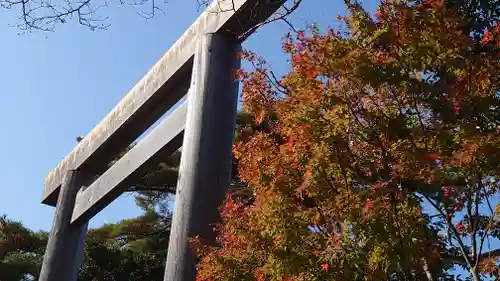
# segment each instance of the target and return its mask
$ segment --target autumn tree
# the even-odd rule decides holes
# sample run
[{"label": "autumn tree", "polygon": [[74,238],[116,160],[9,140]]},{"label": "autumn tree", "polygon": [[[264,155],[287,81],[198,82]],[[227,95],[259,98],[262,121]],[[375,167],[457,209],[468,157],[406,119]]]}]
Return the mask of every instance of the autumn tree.
[{"label": "autumn tree", "polygon": [[[135,180],[126,191],[135,197],[136,205],[144,212],[140,216],[113,223],[106,224],[92,231],[92,235],[102,240],[116,240],[120,245],[151,252],[167,249],[172,217],[172,206],[174,202],[180,162],[181,151],[177,150],[154,167],[146,174]],[[235,140],[245,139],[254,134],[267,129],[262,124],[256,125],[251,115],[238,111],[236,118],[236,127]],[[229,188],[237,199],[250,198],[251,192],[247,185],[238,179],[237,160],[233,158],[233,170],[231,183]],[[135,145],[133,143],[129,148],[116,157],[119,159]],[[116,160],[111,162],[110,166],[114,164]]]},{"label": "autumn tree", "polygon": [[500,240],[500,205],[499,201],[500,151],[499,41],[498,8],[494,1],[470,2],[472,6],[457,6],[458,1],[429,0],[425,1],[383,1],[373,16],[356,3],[345,2],[350,15],[338,18],[346,27],[339,30],[331,29],[322,34],[317,28],[284,37],[283,49],[290,57],[290,72],[278,79],[263,59],[250,52],[241,55],[255,66],[254,71],[237,70],[236,74],[243,82],[243,109],[256,123],[267,129],[239,139],[234,148],[239,164],[239,177],[251,190],[251,200],[242,201],[229,195],[221,210],[223,219],[218,228],[218,245],[207,245],[193,237],[192,246],[199,253],[198,280],[461,280],[451,269],[461,267],[468,273],[466,280],[481,280],[499,277],[499,249],[494,248]]}]

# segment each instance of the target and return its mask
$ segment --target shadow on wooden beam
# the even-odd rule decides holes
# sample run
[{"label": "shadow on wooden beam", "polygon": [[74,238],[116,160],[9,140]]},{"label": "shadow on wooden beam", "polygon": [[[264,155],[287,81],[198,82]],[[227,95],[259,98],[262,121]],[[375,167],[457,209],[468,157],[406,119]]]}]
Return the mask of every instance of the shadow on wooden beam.
[{"label": "shadow on wooden beam", "polygon": [[88,220],[108,205],[130,187],[134,180],[141,177],[147,173],[163,159],[171,154],[181,146],[186,119],[187,105],[187,100],[171,113],[156,127],[94,182],[84,191],[78,194],[72,216],[72,222]]}]

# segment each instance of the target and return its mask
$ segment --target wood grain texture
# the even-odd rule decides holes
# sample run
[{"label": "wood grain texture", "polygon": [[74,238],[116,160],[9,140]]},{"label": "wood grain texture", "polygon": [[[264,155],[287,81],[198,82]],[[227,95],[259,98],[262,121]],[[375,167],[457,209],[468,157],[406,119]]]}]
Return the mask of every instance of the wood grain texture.
[{"label": "wood grain texture", "polygon": [[53,223],[49,237],[40,274],[39,281],[76,281],[77,277],[78,269],[83,257],[84,242],[87,229],[87,222],[80,224],[71,224],[71,218],[76,196],[79,191],[89,179],[84,177],[82,173],[74,170],[70,170],[65,173],[62,183],[61,191],[58,199]]},{"label": "wood grain texture", "polygon": [[77,196],[74,210],[72,216],[72,222],[84,221],[88,220],[104,208],[125,191],[131,184],[133,179],[139,178],[147,173],[153,167],[161,161],[162,157],[166,157],[172,153],[181,146],[182,136],[185,127],[187,108],[187,102],[185,101],[174,110],[156,127],[94,182],[83,192]]},{"label": "wood grain texture", "polygon": [[188,246],[188,238],[199,235],[206,243],[214,239],[212,224],[218,221],[219,217],[218,207],[223,200],[225,192],[229,186],[232,166],[232,143],[234,131],[238,89],[238,84],[233,73],[234,69],[239,68],[240,61],[235,57],[241,49],[239,42],[231,37],[218,34],[207,34],[200,40],[195,58],[191,89],[188,98],[188,111],[184,137],[175,205],[164,281],[194,281],[196,273],[195,265],[196,261],[195,255]]},{"label": "wood grain texture", "polygon": [[46,177],[42,198],[43,203],[52,205],[56,203],[58,191],[65,171],[77,169],[84,171],[90,174],[102,174],[107,168],[108,163],[129,145],[181,98],[185,95],[189,87],[194,52],[197,39],[205,33],[225,33],[230,34],[242,41],[249,35],[248,31],[253,29],[256,23],[264,21],[282,5],[283,1],[253,0],[215,0],[184,33],[165,54],[128,93],[120,102]]}]

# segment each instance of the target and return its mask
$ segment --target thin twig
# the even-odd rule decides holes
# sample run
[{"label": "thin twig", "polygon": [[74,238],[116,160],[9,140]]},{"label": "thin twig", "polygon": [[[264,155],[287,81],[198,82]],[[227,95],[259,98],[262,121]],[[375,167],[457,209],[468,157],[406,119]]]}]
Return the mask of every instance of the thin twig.
[{"label": "thin twig", "polygon": [[[297,32],[297,30],[291,23],[288,19],[288,15],[289,17],[293,12],[297,10],[301,4],[303,0],[294,0],[294,1],[291,7],[289,7],[283,6],[283,10],[285,10],[285,12],[280,14],[279,13],[274,17],[272,17],[264,21],[260,22],[256,24],[250,28],[240,36],[240,38],[244,38],[251,34],[255,31],[262,26],[273,22],[280,21],[280,20],[285,22],[294,32]],[[274,0],[275,1],[280,2],[286,2],[284,1],[278,0]],[[270,1],[268,2],[272,2],[273,0],[268,0]]]},{"label": "thin twig", "polygon": [[435,210],[439,212],[445,220],[449,229],[451,230],[455,237],[459,245],[459,248],[463,256],[470,271],[472,272],[473,268],[472,264],[469,258],[465,249],[465,245],[460,237],[460,235],[455,227],[452,223],[450,218],[436,205],[434,201],[433,201],[427,196],[423,194],[422,195],[435,209]]}]

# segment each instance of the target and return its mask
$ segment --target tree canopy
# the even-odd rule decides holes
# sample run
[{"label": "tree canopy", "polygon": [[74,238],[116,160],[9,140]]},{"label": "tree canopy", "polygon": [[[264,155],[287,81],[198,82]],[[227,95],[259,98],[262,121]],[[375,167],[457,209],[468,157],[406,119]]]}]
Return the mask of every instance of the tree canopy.
[{"label": "tree canopy", "polygon": [[[235,74],[242,82],[243,111],[237,115],[237,129],[233,149],[235,167],[229,193],[221,208],[222,220],[217,229],[218,237],[216,245],[208,245],[193,236],[192,245],[199,255],[198,280],[363,280],[367,281],[390,280],[494,280],[500,278],[500,201],[499,180],[500,172],[499,9],[498,0],[427,0],[423,1],[383,1],[373,16],[355,2],[345,2],[349,15],[336,18],[344,26],[340,29],[291,31],[283,40],[283,51],[289,56],[290,70],[284,77],[277,77],[264,59],[249,51],[240,54],[254,66],[251,70],[236,69]],[[136,203],[144,211],[141,216],[89,230],[84,259],[78,280],[162,280],[172,214],[170,206],[175,189],[180,152],[175,152],[128,189],[136,195]],[[31,231],[18,222],[0,217],[0,281],[16,281],[36,277],[40,269],[47,233]]]},{"label": "tree canopy", "polygon": [[[256,68],[249,72],[242,70],[235,72],[243,82],[243,109],[259,124],[264,124],[268,129],[236,142],[234,152],[238,157],[240,179],[251,188],[254,199],[242,202],[229,196],[222,208],[223,222],[218,226],[219,242],[214,247],[194,238],[192,242],[201,259],[198,269],[198,280],[449,280],[499,278],[499,250],[491,246],[498,242],[500,230],[499,178],[500,150],[499,42],[498,7],[494,2],[468,2],[472,6],[457,6],[456,2],[428,1],[383,1],[375,15],[371,15],[358,3],[345,2],[350,14],[337,20],[345,23],[345,29],[322,32],[316,28],[285,36],[283,49],[290,57],[290,72],[280,79],[276,77],[264,59],[251,52],[241,54]],[[461,278],[451,270],[461,266],[468,273]]]},{"label": "tree canopy", "polygon": [[[108,232],[112,225],[89,230],[86,239],[84,254],[84,260],[79,270],[78,281],[118,281],[127,280],[131,281],[152,280],[163,280],[166,255],[166,246],[153,244],[154,236],[142,236],[129,230],[130,219],[113,225],[118,232]],[[0,281],[19,281],[38,280],[48,236],[45,231],[34,232],[29,230],[19,222],[8,219],[6,216],[1,216],[0,221]],[[147,216],[143,216],[134,220],[136,224],[142,219]],[[128,236],[124,235],[125,229],[129,229]],[[128,240],[123,239],[125,236]]]},{"label": "tree canopy", "polygon": [[0,281],[14,281],[27,280],[26,278],[31,276],[36,278],[40,272],[42,257],[47,239],[47,233],[43,232],[33,232],[22,225],[22,223],[11,220],[4,215],[0,217]]},{"label": "tree canopy", "polygon": [[[127,191],[134,194],[136,201],[136,205],[142,209],[143,214],[137,217],[123,220],[115,223],[110,223],[88,231],[84,251],[84,259],[80,268],[78,280],[83,281],[115,281],[128,280],[132,281],[149,280],[163,280],[164,270],[172,215],[171,206],[176,187],[180,157],[180,151],[176,151],[131,185]],[[0,281],[15,281],[37,279],[41,268],[48,235],[45,231],[35,232],[26,228],[21,222],[13,221],[2,215],[0,219]],[[262,129],[254,126],[250,115],[239,112],[237,116],[237,139],[251,134]],[[234,170],[232,183],[230,188],[237,198],[248,197],[246,186],[239,182],[236,169]],[[117,160],[133,147],[133,145],[117,156]],[[113,165],[114,161],[109,164]]]}]

